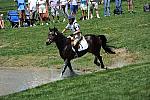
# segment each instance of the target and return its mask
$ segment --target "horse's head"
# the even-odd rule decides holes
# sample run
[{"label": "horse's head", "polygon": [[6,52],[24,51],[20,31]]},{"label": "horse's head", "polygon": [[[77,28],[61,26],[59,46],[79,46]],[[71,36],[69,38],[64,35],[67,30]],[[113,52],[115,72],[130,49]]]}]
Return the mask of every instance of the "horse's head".
[{"label": "horse's head", "polygon": [[50,45],[51,43],[55,41],[58,34],[58,29],[54,27],[55,28],[50,29],[52,28],[49,28],[49,31],[47,40],[46,45]]}]

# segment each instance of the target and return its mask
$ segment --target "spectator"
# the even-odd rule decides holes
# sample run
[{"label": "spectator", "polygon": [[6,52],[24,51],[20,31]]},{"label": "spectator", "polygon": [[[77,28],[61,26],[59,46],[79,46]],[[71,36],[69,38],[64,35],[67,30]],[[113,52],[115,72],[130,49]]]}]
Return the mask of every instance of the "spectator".
[{"label": "spectator", "polygon": [[94,0],[88,0],[88,19],[91,18],[92,20],[93,16],[93,8],[92,1]]},{"label": "spectator", "polygon": [[53,22],[55,20],[55,16],[56,16],[58,21],[59,21],[59,11],[58,13],[59,5],[59,0],[50,0],[49,3],[50,3],[52,18],[53,16]]},{"label": "spectator", "polygon": [[[46,0],[38,0],[37,2],[37,6],[40,19],[41,25],[43,25],[44,18],[45,19],[46,19],[45,16],[47,12],[46,6],[47,6],[46,2],[47,4]],[[46,15],[46,17],[47,17],[47,16]],[[47,24],[47,23],[46,22],[46,24]]]},{"label": "spectator", "polygon": [[98,7],[99,1],[100,0],[92,0],[93,2],[92,3],[96,13],[96,17],[99,18],[100,18],[99,15]]},{"label": "spectator", "polygon": [[86,20],[87,14],[86,16],[87,10],[87,2],[89,1],[85,0],[80,0],[80,4],[82,13],[82,20]]},{"label": "spectator", "polygon": [[104,2],[104,0],[100,0],[100,4],[103,4]]},{"label": "spectator", "polygon": [[64,20],[63,18],[63,22],[65,22],[65,17],[68,17],[69,13],[68,15],[68,1],[66,0],[60,0],[60,4],[61,8],[63,11],[65,15]]},{"label": "spectator", "polygon": [[133,0],[127,0],[128,4],[128,12],[131,13],[132,12],[133,14]]},{"label": "spectator", "polygon": [[115,0],[115,2],[117,14],[122,14],[122,1],[120,0]]},{"label": "spectator", "polygon": [[110,0],[104,0],[104,16],[110,16]]},{"label": "spectator", "polygon": [[28,0],[28,6],[30,14],[30,26],[35,26],[35,16],[36,10],[37,6],[36,8],[37,0]]},{"label": "spectator", "polygon": [[26,7],[25,0],[17,0],[18,9],[19,13],[20,21],[19,25],[23,26],[23,24],[25,21],[25,9]]},{"label": "spectator", "polygon": [[76,16],[76,14],[78,10],[78,5],[77,0],[68,0],[70,3],[70,7],[71,15]]},{"label": "spectator", "polygon": [[0,17],[0,29],[4,29],[4,25],[3,14],[1,14]]}]

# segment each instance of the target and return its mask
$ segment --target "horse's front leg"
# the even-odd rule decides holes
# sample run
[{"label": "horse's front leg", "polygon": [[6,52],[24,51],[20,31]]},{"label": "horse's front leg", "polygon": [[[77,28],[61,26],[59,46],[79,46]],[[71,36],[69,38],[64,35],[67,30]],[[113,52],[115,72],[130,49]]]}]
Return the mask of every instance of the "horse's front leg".
[{"label": "horse's front leg", "polygon": [[69,66],[71,76],[73,76],[77,75],[72,68],[71,63],[72,62],[68,61],[68,68]]},{"label": "horse's front leg", "polygon": [[63,68],[61,74],[60,78],[61,77],[62,77],[68,65],[68,61],[67,58],[64,62]]}]

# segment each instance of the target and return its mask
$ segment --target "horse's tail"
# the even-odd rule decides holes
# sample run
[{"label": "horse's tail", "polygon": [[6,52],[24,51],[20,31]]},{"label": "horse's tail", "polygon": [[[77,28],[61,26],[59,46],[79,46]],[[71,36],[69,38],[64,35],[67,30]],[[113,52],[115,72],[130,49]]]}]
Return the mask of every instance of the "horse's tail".
[{"label": "horse's tail", "polygon": [[105,35],[101,35],[97,36],[102,40],[102,47],[105,51],[107,53],[111,54],[115,54],[115,52],[110,48],[111,47],[106,44],[107,43],[107,39],[106,39]]}]

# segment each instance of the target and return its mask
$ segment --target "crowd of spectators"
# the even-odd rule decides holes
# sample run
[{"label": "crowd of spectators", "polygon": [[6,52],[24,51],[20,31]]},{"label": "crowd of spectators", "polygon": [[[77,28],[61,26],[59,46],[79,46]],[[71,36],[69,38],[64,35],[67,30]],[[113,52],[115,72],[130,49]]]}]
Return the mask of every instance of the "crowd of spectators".
[{"label": "crowd of spectators", "polygon": [[[15,1],[17,5],[17,9],[19,13],[20,21],[19,26],[23,26],[26,18],[26,12],[29,12],[30,16],[30,25],[28,26],[36,26],[36,18],[34,17],[38,16],[38,20],[40,21],[40,25],[44,25],[44,24],[48,25],[49,20],[52,20],[54,23],[57,19],[58,23],[60,19],[60,13],[63,13],[64,17],[63,15],[63,23],[69,15],[73,15],[76,19],[76,14],[79,13],[79,7],[81,10],[81,15],[80,20],[92,19],[93,17],[93,15],[96,15],[97,18],[100,18],[99,11],[99,4],[104,4],[104,16],[109,16],[111,15],[110,8],[110,0],[13,0]],[[121,0],[115,0],[115,7],[114,14],[121,15],[123,10],[122,8],[122,4]],[[131,14],[133,11],[133,0],[127,0],[128,8],[128,10]],[[4,23],[2,16],[3,17],[1,14],[0,19],[0,28],[4,28]],[[94,12],[95,14],[93,14]]]}]

